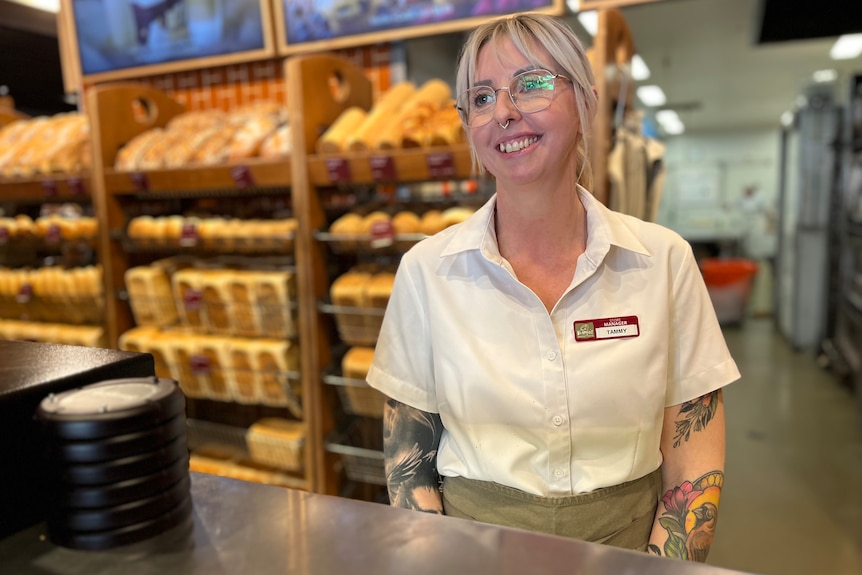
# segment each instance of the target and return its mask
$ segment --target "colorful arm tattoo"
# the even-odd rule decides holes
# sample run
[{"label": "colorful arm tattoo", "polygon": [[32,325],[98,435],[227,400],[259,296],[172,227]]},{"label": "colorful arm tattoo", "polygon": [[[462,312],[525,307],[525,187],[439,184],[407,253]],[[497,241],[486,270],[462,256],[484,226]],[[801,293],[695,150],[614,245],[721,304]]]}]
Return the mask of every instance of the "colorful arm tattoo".
[{"label": "colorful arm tattoo", "polygon": [[702,396],[695,400],[683,403],[680,409],[679,416],[675,423],[676,427],[676,434],[674,438],[673,447],[679,447],[683,440],[688,441],[692,431],[703,431],[713,418],[717,410],[719,401],[717,400],[718,390]]},{"label": "colorful arm tattoo", "polygon": [[384,462],[390,501],[393,506],[439,514],[443,513],[441,496],[439,490],[439,478],[436,467],[436,455],[443,429],[440,415],[419,410],[393,400],[388,400],[384,415]]},{"label": "colorful arm tattoo", "polygon": [[712,471],[691,482],[687,481],[665,493],[659,505],[659,524],[667,531],[668,537],[664,544],[663,552],[657,545],[652,544],[648,545],[648,551],[655,555],[700,562],[705,562],[713,540],[717,517],[719,500],[724,476],[721,471]]}]

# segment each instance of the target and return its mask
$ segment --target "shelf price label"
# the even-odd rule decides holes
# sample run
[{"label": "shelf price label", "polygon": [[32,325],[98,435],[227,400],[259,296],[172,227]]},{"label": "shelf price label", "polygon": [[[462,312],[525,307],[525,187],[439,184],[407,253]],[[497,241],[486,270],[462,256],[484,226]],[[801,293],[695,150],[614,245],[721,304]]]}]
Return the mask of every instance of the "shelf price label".
[{"label": "shelf price label", "polygon": [[370,244],[372,248],[382,248],[391,246],[394,241],[394,228],[391,221],[380,221],[372,223]]},{"label": "shelf price label", "polygon": [[56,198],[59,194],[57,183],[54,179],[44,179],[41,183],[44,194],[46,198]]},{"label": "shelf price label", "polygon": [[202,296],[202,292],[198,290],[188,289],[183,294],[183,305],[187,311],[196,311],[201,308]]},{"label": "shelf price label", "polygon": [[210,361],[208,356],[195,354],[191,356],[189,360],[190,362],[190,367],[192,372],[197,375],[207,375],[211,372],[210,365]]},{"label": "shelf price label", "polygon": [[148,179],[146,173],[138,172],[134,172],[129,174],[130,179],[135,191],[140,192],[147,192],[150,188]]},{"label": "shelf price label", "polygon": [[451,152],[439,152],[437,153],[430,153],[426,156],[426,160],[429,178],[434,179],[452,179],[456,176],[453,157]]},{"label": "shelf price label", "polygon": [[345,183],[351,181],[351,171],[349,162],[343,158],[328,158],[326,161],[326,167],[329,179],[333,183]]},{"label": "shelf price label", "polygon": [[248,166],[242,165],[231,167],[230,174],[234,182],[238,189],[245,189],[253,187],[255,184],[253,175]]},{"label": "shelf price label", "polygon": [[26,304],[30,302],[33,296],[33,288],[31,284],[25,284],[21,286],[21,287],[15,298],[16,302],[20,304]]},{"label": "shelf price label", "polygon": [[86,196],[86,189],[82,178],[78,177],[70,177],[67,182],[70,192],[73,196]]},{"label": "shelf price label", "polygon": [[179,240],[179,245],[182,247],[193,247],[197,245],[199,237],[196,225],[192,223],[183,222]]},{"label": "shelf price label", "polygon": [[369,158],[369,163],[373,179],[376,181],[392,181],[396,179],[396,175],[394,161],[391,156],[373,156]]}]

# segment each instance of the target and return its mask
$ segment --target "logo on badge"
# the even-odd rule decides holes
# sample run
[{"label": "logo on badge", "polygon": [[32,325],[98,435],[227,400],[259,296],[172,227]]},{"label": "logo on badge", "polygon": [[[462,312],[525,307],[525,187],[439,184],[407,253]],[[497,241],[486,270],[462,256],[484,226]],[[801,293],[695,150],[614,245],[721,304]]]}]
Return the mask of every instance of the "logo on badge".
[{"label": "logo on badge", "polygon": [[595,328],[593,322],[588,322],[584,323],[575,323],[575,327],[576,339],[580,340],[583,339],[590,339],[595,337]]}]

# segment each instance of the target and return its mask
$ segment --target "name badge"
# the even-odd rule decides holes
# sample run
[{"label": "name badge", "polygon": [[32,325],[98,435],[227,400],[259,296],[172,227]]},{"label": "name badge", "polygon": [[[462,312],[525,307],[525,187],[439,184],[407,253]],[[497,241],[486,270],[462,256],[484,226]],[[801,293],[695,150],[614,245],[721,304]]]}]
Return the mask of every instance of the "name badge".
[{"label": "name badge", "polygon": [[576,341],[589,341],[628,338],[639,336],[639,325],[637,316],[623,316],[619,317],[585,320],[578,320],[574,322],[574,333]]}]

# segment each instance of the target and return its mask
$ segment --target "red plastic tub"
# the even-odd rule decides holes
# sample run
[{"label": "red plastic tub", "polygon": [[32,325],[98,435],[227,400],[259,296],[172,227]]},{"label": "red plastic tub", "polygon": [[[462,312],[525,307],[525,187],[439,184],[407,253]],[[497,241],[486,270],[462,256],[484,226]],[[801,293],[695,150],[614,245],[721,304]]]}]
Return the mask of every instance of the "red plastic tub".
[{"label": "red plastic tub", "polygon": [[754,261],[737,258],[708,258],[700,261],[701,271],[720,324],[724,325],[741,323],[744,319],[750,292],[758,267]]}]

